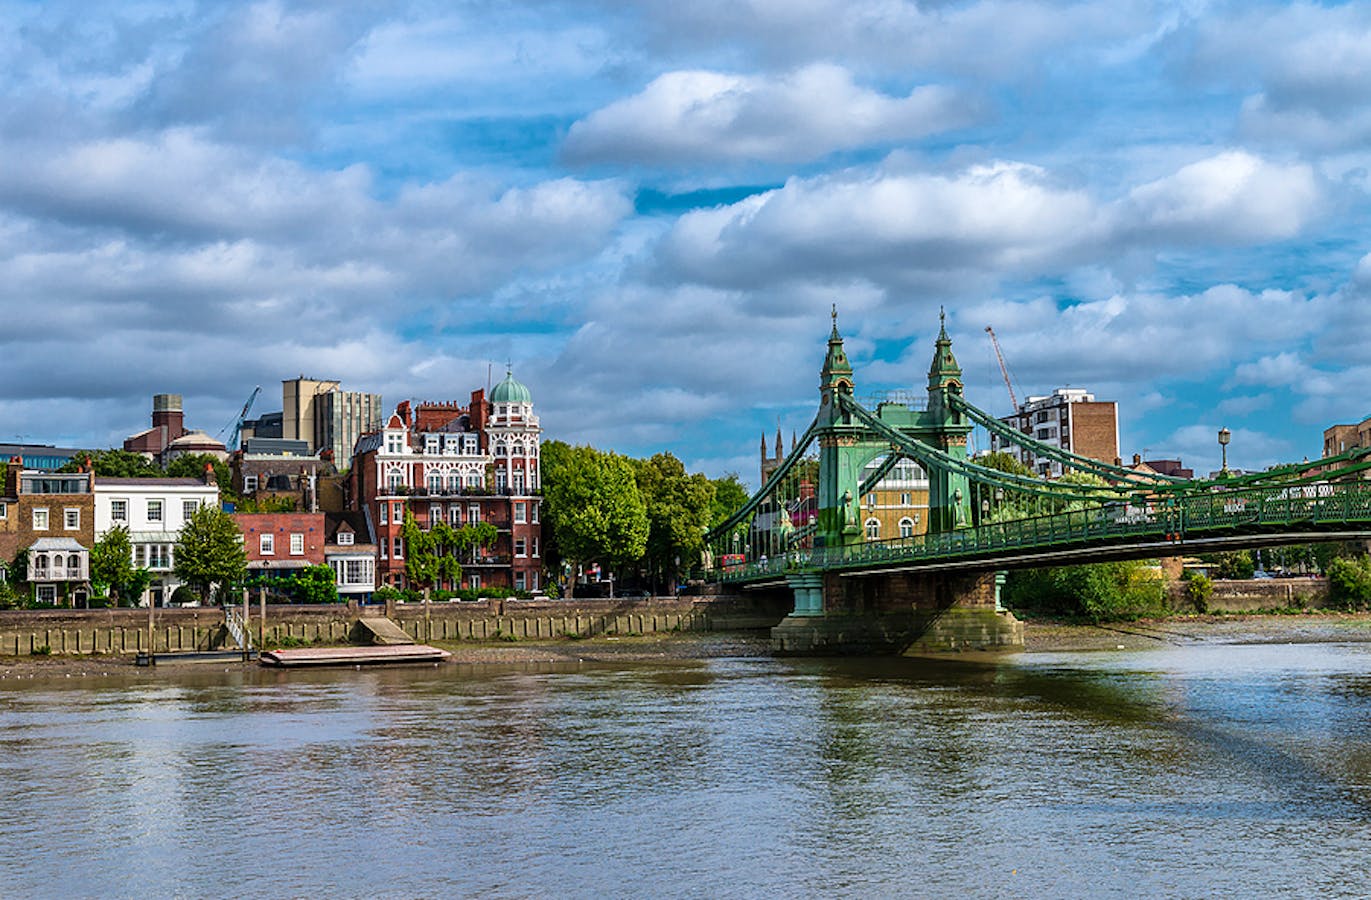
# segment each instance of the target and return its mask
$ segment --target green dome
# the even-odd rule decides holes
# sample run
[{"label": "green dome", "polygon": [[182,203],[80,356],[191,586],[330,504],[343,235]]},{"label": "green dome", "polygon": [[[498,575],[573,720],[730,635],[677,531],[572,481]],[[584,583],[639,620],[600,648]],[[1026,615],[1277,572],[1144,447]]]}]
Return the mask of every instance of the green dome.
[{"label": "green dome", "polygon": [[513,378],[511,373],[507,372],[506,378],[492,389],[490,399],[491,403],[514,404],[528,404],[532,402],[531,395],[529,391],[524,385]]}]

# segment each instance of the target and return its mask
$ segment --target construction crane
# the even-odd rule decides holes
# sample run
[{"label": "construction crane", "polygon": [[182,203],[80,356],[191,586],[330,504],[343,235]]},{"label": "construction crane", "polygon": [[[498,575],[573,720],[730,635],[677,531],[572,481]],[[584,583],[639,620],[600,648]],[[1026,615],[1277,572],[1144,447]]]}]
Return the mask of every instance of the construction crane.
[{"label": "construction crane", "polygon": [[1011,378],[997,339],[992,327],[987,325],[984,330],[989,336],[1010,398],[1012,411],[1017,412],[1019,408],[1018,402],[1011,382]]},{"label": "construction crane", "polygon": [[230,441],[225,445],[231,450],[237,450],[242,428],[257,396],[261,390],[261,386],[257,385],[254,389],[236,418],[219,431],[217,437],[221,437],[231,428],[233,432]]}]

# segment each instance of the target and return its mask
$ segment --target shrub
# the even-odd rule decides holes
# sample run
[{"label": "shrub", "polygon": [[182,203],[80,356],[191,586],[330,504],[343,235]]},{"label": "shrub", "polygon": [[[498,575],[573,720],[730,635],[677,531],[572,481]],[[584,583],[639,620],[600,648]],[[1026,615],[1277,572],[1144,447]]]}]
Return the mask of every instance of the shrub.
[{"label": "shrub", "polygon": [[1209,613],[1209,603],[1213,593],[1213,581],[1205,575],[1196,574],[1190,576],[1186,579],[1185,596],[1199,614]]},{"label": "shrub", "polygon": [[1013,610],[1086,619],[1095,622],[1124,620],[1166,613],[1164,584],[1149,567],[1137,562],[1115,562],[1011,572],[1005,588],[1005,601]]},{"label": "shrub", "polygon": [[1364,609],[1371,605],[1371,557],[1363,555],[1353,558],[1336,558],[1328,565],[1327,576],[1329,588],[1329,600],[1333,605],[1347,610]]}]

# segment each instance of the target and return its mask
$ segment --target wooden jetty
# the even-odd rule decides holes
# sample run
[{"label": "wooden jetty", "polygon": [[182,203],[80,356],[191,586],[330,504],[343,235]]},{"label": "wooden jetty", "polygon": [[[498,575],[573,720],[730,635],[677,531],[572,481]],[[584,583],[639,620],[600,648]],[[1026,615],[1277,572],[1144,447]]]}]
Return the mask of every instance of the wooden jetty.
[{"label": "wooden jetty", "polygon": [[262,652],[258,660],[263,666],[290,667],[419,663],[441,662],[451,657],[449,652],[432,646],[410,644],[398,645],[304,648],[272,650]]}]

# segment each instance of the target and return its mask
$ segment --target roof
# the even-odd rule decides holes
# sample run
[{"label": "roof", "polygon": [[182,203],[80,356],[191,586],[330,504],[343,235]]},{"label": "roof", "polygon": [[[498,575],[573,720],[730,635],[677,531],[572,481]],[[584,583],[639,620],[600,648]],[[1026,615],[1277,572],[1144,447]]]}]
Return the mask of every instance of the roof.
[{"label": "roof", "polygon": [[366,515],[359,510],[339,513],[325,513],[325,533],[326,543],[331,544],[336,543],[336,535],[341,530],[350,530],[356,535],[356,544],[369,544],[373,542],[367,523]]},{"label": "roof", "polygon": [[150,477],[146,478],[126,477],[105,477],[96,475],[96,487],[123,486],[173,487],[190,487],[211,488],[217,490],[217,486],[192,477]]},{"label": "roof", "polygon": [[507,372],[505,379],[492,389],[489,399],[491,403],[519,403],[526,404],[532,402],[531,394],[526,386],[514,379],[511,372]]},{"label": "roof", "polygon": [[66,537],[60,538],[47,537],[38,539],[31,545],[30,550],[43,552],[50,551],[84,551],[88,549],[74,539]]}]

